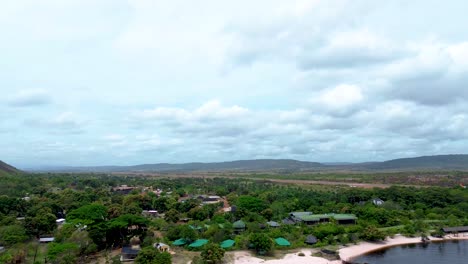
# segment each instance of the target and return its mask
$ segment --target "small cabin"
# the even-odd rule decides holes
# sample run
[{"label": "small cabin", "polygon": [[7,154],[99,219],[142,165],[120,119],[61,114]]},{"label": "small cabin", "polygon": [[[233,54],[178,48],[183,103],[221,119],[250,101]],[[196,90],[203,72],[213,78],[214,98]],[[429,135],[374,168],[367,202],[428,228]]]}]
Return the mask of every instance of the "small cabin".
[{"label": "small cabin", "polygon": [[133,247],[127,246],[123,247],[122,246],[120,261],[124,262],[127,261],[134,261],[136,258],[140,250],[141,249]]}]

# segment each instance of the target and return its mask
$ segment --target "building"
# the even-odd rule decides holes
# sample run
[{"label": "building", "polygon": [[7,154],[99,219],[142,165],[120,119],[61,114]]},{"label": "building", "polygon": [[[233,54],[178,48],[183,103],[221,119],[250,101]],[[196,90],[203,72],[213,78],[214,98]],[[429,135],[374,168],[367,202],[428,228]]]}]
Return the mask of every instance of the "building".
[{"label": "building", "polygon": [[200,199],[202,202],[202,204],[216,204],[222,202],[224,202],[223,201],[222,197],[215,195],[201,195],[196,198]]},{"label": "building", "polygon": [[65,223],[65,219],[64,218],[60,218],[56,220],[56,224],[59,225],[61,225]]},{"label": "building", "polygon": [[127,261],[134,261],[136,258],[140,250],[139,248],[134,248],[130,246],[125,246],[127,247],[122,247],[120,261],[124,262]]},{"label": "building", "polygon": [[116,187],[112,188],[113,191],[118,193],[121,194],[128,194],[133,190],[137,188],[135,187],[133,187],[125,185],[123,185]]},{"label": "building", "polygon": [[468,233],[468,226],[459,226],[457,227],[446,227],[442,228],[442,231],[447,234],[453,234],[464,233]]},{"label": "building", "polygon": [[[290,213],[289,222],[302,223],[309,225],[312,225],[320,223],[329,222],[332,218],[339,224],[355,224],[357,219],[356,215],[350,214],[312,214],[309,212],[293,212],[295,213]],[[287,224],[284,219],[283,223]]]}]

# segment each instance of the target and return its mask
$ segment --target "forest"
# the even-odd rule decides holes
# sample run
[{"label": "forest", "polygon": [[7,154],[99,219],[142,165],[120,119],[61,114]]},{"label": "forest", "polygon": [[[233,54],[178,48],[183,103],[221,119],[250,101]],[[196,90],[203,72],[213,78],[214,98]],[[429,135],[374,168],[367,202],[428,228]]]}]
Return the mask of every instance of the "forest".
[{"label": "forest", "polygon": [[[468,190],[461,187],[436,187],[392,186],[388,188],[363,189],[340,185],[300,185],[279,184],[269,180],[259,179],[211,177],[207,178],[181,178],[145,177],[134,175],[93,174],[89,173],[52,173],[34,174],[22,174],[0,176],[0,263],[98,263],[102,260],[106,263],[121,263],[121,255],[111,254],[125,248],[139,248],[134,253],[135,263],[183,263],[187,255],[191,257],[192,263],[213,263],[222,262],[226,251],[243,249],[266,255],[293,248],[314,247],[330,249],[364,240],[377,241],[398,233],[410,236],[438,235],[443,227],[468,225]],[[313,217],[321,215],[320,221],[311,223],[304,221],[288,222],[292,212],[309,212]],[[340,223],[337,215],[351,215],[356,217],[355,222],[344,224]],[[168,245],[175,254],[171,254],[157,249],[156,245]],[[38,243],[45,238],[54,238],[50,243]],[[278,238],[286,240],[290,245],[280,245]],[[306,243],[309,237],[315,237],[314,243]],[[228,247],[221,247],[225,241],[232,241]],[[214,197],[214,201],[204,202],[207,197]],[[190,245],[197,243],[206,244],[199,247]],[[180,246],[173,241],[184,241]]]}]

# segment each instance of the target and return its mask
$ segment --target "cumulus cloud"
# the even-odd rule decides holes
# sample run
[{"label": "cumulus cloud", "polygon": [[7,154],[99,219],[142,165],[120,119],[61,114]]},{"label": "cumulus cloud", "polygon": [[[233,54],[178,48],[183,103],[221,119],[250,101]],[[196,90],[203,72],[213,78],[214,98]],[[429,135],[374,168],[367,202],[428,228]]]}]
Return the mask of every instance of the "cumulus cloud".
[{"label": "cumulus cloud", "polygon": [[[6,40],[0,44],[2,58],[0,86],[2,91],[0,148],[17,160],[58,159],[65,164],[71,160],[84,164],[101,164],[157,162],[212,161],[269,157],[324,161],[357,161],[389,159],[401,156],[461,152],[467,148],[468,66],[468,34],[464,27],[466,20],[467,1],[455,1],[449,5],[435,1],[312,0],[206,1],[199,3],[180,0],[168,1],[44,1],[29,1],[11,1],[0,10],[0,26]],[[31,87],[39,80],[48,90],[16,90],[15,87]],[[13,138],[14,131],[22,131]]]},{"label": "cumulus cloud", "polygon": [[360,104],[364,101],[364,96],[362,90],[359,86],[347,84],[341,84],[331,88],[322,91],[315,96],[312,97],[310,101],[312,109],[318,112],[321,112],[329,115],[344,116],[349,115],[360,108]]},{"label": "cumulus cloud", "polygon": [[52,98],[50,94],[45,90],[39,89],[33,89],[31,90],[22,90],[11,96],[9,100],[8,99],[8,103],[10,106],[19,107],[27,107],[45,105],[52,103]]}]

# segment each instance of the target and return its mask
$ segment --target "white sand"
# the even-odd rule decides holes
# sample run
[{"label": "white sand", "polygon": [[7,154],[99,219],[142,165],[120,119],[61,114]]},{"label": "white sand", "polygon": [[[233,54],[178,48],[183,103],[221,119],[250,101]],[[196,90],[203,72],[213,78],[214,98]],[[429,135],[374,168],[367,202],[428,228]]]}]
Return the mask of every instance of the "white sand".
[{"label": "white sand", "polygon": [[[332,261],[318,257],[312,257],[312,249],[301,249],[296,253],[284,255],[286,256],[282,259],[272,260],[265,260],[252,256],[249,252],[245,251],[235,252],[234,257],[234,263],[237,264],[299,264],[303,263],[318,264],[341,264],[340,260]],[[304,253],[305,256],[298,256],[299,251],[300,252]]]}]

